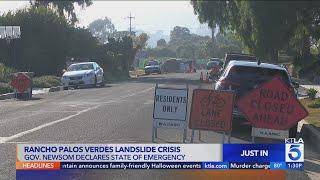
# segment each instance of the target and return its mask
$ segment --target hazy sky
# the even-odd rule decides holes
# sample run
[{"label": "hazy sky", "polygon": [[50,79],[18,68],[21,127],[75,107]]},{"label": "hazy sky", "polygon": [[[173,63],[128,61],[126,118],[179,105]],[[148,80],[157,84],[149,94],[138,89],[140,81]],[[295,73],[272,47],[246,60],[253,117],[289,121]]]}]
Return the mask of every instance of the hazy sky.
[{"label": "hazy sky", "polygon": [[[188,27],[193,32],[199,30],[200,24],[197,19],[196,15],[194,15],[192,5],[191,7],[190,1],[93,1],[92,5],[84,9],[76,6],[76,12],[79,19],[79,26],[87,26],[91,22],[98,18],[109,17],[115,25],[117,30],[127,30],[129,27],[129,19],[127,18],[130,14],[135,17],[132,22],[133,29],[142,30],[148,32],[154,32],[160,30],[164,31],[165,34],[169,34],[175,25]],[[0,1],[0,12],[19,9],[27,5],[29,1]],[[206,25],[202,25],[203,30],[206,31]]]}]

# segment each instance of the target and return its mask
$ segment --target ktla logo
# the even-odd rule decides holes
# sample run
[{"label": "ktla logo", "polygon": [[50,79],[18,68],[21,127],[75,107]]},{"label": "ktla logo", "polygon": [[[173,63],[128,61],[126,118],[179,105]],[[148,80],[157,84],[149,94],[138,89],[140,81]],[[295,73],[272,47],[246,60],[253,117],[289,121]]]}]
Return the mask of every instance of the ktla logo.
[{"label": "ktla logo", "polygon": [[304,143],[302,139],[303,138],[297,139],[293,138],[289,138],[285,140],[285,157],[286,155],[285,160],[287,162],[304,162]]}]

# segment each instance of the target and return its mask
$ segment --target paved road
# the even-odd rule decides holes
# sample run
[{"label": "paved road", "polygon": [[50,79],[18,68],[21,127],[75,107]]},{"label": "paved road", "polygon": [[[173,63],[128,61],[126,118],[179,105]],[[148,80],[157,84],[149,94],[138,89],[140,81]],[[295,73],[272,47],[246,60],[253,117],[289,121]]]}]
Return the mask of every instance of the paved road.
[{"label": "paved road", "polygon": [[[22,101],[10,100],[0,101],[0,179],[15,179],[15,143],[137,143],[151,143],[152,118],[154,87],[156,82],[161,83],[165,83],[169,86],[177,87],[181,87],[188,83],[190,84],[190,92],[199,86],[199,73],[192,74],[172,74],[144,76],[130,81],[110,85],[103,88],[92,88],[72,90],[43,94],[35,95],[31,101]],[[208,179],[218,172],[198,171],[166,171],[162,170],[150,171],[142,171],[138,170],[128,171],[119,170],[109,171],[100,171],[74,172],[74,177],[82,177],[82,179],[197,179],[200,177],[203,179]],[[313,153],[308,147],[306,150],[306,168],[310,177],[315,177],[319,176],[320,169],[319,162],[319,154]],[[182,132],[168,129],[169,130],[160,129],[158,142],[162,143],[181,142]],[[249,143],[250,139],[250,129],[243,128],[234,133],[231,141],[235,143]],[[221,138],[220,134],[211,132],[203,132],[201,141],[195,141],[198,143],[221,143]],[[300,172],[291,173],[286,176],[292,179],[308,179],[307,174]],[[284,173],[282,172],[269,173],[269,179],[274,179],[274,174]],[[213,84],[203,86],[203,88],[211,88]],[[241,177],[241,173],[237,172],[237,178]],[[190,138],[190,132],[188,132],[188,138]],[[228,174],[233,174],[229,170]]]}]

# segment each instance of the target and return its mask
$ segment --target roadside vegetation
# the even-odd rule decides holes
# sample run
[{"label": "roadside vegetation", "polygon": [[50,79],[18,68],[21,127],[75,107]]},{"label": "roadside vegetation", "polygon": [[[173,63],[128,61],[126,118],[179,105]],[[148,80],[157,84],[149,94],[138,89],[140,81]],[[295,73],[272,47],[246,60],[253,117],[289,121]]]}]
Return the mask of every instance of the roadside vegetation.
[{"label": "roadside vegetation", "polygon": [[0,83],[0,94],[4,94],[13,92],[12,86],[11,88],[8,84]]},{"label": "roadside vegetation", "polygon": [[17,71],[12,68],[10,68],[1,63],[0,64],[0,82],[5,83],[9,82],[10,80],[10,74],[16,72],[14,71]]},{"label": "roadside vegetation", "polygon": [[320,98],[315,99],[305,98],[306,99],[301,99],[300,101],[305,108],[306,108],[309,113],[309,117],[308,115],[305,119],[308,123],[315,125],[314,126],[320,127]]},{"label": "roadside vegetation", "polygon": [[60,82],[60,78],[55,76],[45,75],[47,76],[34,77],[33,80],[33,87],[42,88],[47,88],[59,86],[61,85]]},{"label": "roadside vegetation", "polygon": [[300,78],[304,77],[315,82],[320,83],[320,63],[319,59],[320,55],[320,25],[319,21],[320,11],[320,1],[230,1],[212,1],[192,0],[191,2],[199,20],[204,23],[208,23],[210,27],[214,29],[218,28],[221,32],[231,31],[236,34],[249,52],[261,59],[274,63],[281,63],[279,57],[279,52],[284,51],[286,55],[291,56],[289,62],[294,64],[295,75]]},{"label": "roadside vegetation", "polygon": [[10,74],[14,72],[15,72],[15,70],[11,68],[5,66],[4,64],[0,63],[0,94],[3,94],[13,92],[13,90],[8,83],[10,82]]},{"label": "roadside vegetation", "polygon": [[307,90],[307,94],[310,99],[313,100],[315,99],[318,92],[316,89],[312,88],[311,88]]},{"label": "roadside vegetation", "polygon": [[[203,65],[211,57],[223,58],[226,52],[241,53],[250,53],[267,62],[280,63],[279,52],[284,52],[287,61],[294,64],[294,74],[299,78],[303,77],[320,83],[320,60],[320,25],[318,21],[320,14],[320,3],[316,1],[291,2],[257,1],[207,1],[195,0],[191,1],[194,11],[201,23],[207,23],[212,30],[212,36],[201,36],[191,32],[187,27],[175,26],[170,32],[170,40],[159,39],[155,48],[146,47],[149,38],[148,34],[141,32],[118,31],[110,18],[106,17],[94,21],[86,28],[77,26],[77,19],[75,11],[75,3],[85,8],[92,4],[92,0],[77,1],[73,0],[68,2],[51,0],[47,1],[32,0],[29,7],[14,12],[10,11],[0,15],[0,25],[15,25],[21,27],[22,34],[21,38],[14,41],[14,51],[10,49],[5,41],[0,41],[0,63],[18,71],[29,71],[34,72],[36,76],[61,76],[62,70],[66,68],[66,62],[72,59],[76,61],[96,61],[105,70],[107,82],[129,78],[129,71],[133,66],[142,68],[146,61],[151,59],[164,60],[171,58],[181,58],[193,60]],[[44,83],[38,82],[41,86],[46,87],[53,82]],[[6,75],[0,75],[0,78],[7,79]],[[41,78],[48,81],[48,78]]]},{"label": "roadside vegetation", "polygon": [[[99,27],[99,25],[91,24],[89,28],[79,27],[75,26],[77,18],[74,12],[74,8],[75,2],[84,7],[92,5],[92,0],[63,2],[55,1],[48,1],[44,2],[35,0],[30,2],[31,6],[14,12],[10,11],[0,15],[0,24],[10,26],[15,25],[20,26],[22,34],[21,38],[14,41],[14,44],[8,45],[5,40],[0,41],[0,62],[10,69],[15,69],[18,71],[25,71],[34,72],[36,77],[40,77],[34,79],[34,85],[40,87],[46,87],[58,85],[57,77],[61,77],[63,69],[66,69],[66,62],[72,59],[75,61],[96,61],[104,70],[108,74],[107,78],[116,80],[124,77],[129,78],[129,70],[132,65],[135,55],[140,49],[144,47],[148,37],[146,34],[135,35],[134,33],[130,34],[126,31],[118,31],[113,28],[112,33],[102,39],[99,35],[103,35],[99,32],[106,30],[106,27]],[[0,81],[8,81],[8,76],[11,72],[6,70],[0,72]],[[9,50],[8,46],[14,46],[14,51]]]},{"label": "roadside vegetation", "polygon": [[217,33],[213,38],[209,36],[201,36],[193,33],[186,27],[179,26],[175,26],[170,33],[170,39],[167,43],[165,39],[161,39],[157,41],[157,46],[154,48],[147,48],[142,50],[143,57],[140,58],[139,68],[142,68],[146,61],[153,59],[160,61],[164,61],[173,58],[179,58],[191,60],[195,60],[197,65],[206,64],[210,57],[217,57],[223,59],[226,53],[230,52],[237,53],[242,53],[246,51],[242,43],[235,35],[232,31],[222,32]]}]

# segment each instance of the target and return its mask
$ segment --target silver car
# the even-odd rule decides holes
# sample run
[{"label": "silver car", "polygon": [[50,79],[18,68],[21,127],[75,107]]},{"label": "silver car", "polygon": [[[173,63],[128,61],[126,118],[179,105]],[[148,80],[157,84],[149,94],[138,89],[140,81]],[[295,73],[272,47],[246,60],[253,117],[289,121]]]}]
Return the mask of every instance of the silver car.
[{"label": "silver car", "polygon": [[104,72],[102,68],[95,62],[81,62],[83,63],[79,63],[71,64],[64,73],[61,79],[62,84],[64,88],[64,89],[68,89],[68,87],[75,87],[92,85],[95,86],[99,85],[103,86],[104,84]]}]

